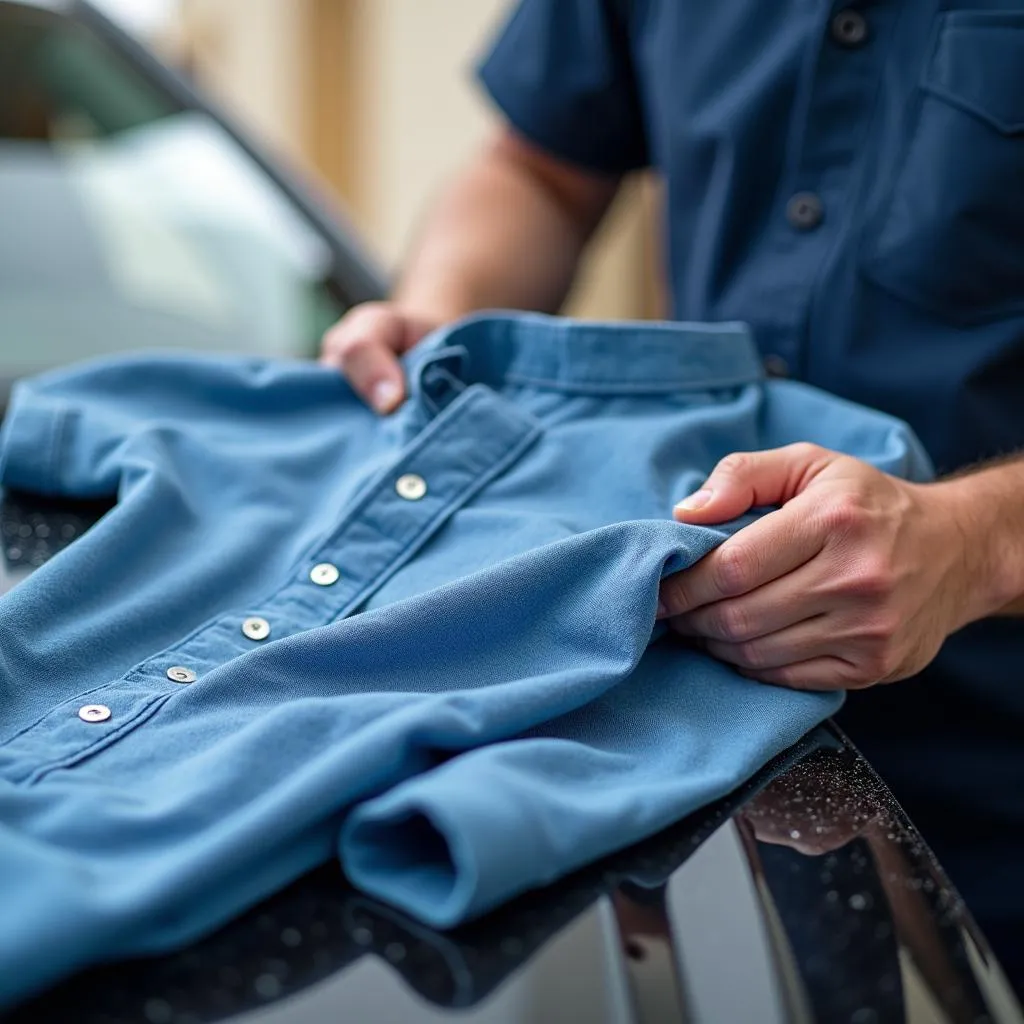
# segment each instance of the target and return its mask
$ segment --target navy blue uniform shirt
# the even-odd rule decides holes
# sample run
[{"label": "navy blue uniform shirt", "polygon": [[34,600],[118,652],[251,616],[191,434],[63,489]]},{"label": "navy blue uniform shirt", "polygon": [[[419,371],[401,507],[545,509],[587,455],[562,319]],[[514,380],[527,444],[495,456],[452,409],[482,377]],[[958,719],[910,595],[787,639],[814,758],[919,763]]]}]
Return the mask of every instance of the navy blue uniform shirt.
[{"label": "navy blue uniform shirt", "polygon": [[[665,220],[673,316],[688,320],[745,320],[770,368],[906,419],[920,436],[940,472],[1024,447],[1024,5],[1018,0],[978,0],[828,3],[818,0],[524,0],[480,70],[483,83],[519,132],[557,156],[591,169],[615,174],[651,166],[667,184]],[[1024,925],[1024,891],[1018,881],[1024,846],[1024,632],[1020,620],[994,620],[969,627],[948,641],[937,662],[918,680],[854,696],[846,710],[846,725],[933,843],[980,920],[1008,956],[1014,954],[998,937]]]}]

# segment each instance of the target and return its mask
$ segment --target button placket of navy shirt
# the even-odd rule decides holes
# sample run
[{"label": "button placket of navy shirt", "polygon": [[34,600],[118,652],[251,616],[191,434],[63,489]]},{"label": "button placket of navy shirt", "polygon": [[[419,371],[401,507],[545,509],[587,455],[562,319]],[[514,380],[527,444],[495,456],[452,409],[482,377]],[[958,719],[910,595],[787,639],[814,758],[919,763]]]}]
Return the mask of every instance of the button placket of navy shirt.
[{"label": "button placket of navy shirt", "polygon": [[[853,199],[867,182],[865,161],[857,156],[869,142],[869,127],[876,114],[881,70],[900,11],[892,5],[871,5],[865,12],[869,35],[862,45],[851,48],[837,44],[831,28],[837,13],[857,6],[838,2],[820,9],[803,61],[787,146],[786,166],[779,179],[775,207],[777,211],[763,242],[765,255],[772,258],[771,274],[762,286],[756,314],[766,322],[760,338],[768,355],[783,360],[801,377],[806,370],[808,337],[824,271],[831,264],[844,221],[858,205]],[[794,223],[791,204],[805,193],[821,204],[820,215],[807,223]],[[743,315],[752,315],[749,305]]]},{"label": "button placket of navy shirt", "polygon": [[[175,694],[202,684],[204,674],[265,642],[247,639],[240,626],[253,614],[267,619],[276,638],[320,626],[352,613],[407,561],[473,496],[526,452],[543,430],[539,421],[486,386],[473,383],[435,414],[438,404],[417,393],[412,400],[432,419],[345,511],[339,528],[310,551],[285,585],[250,608],[220,615],[112,682],[63,703],[0,748],[0,770],[14,782],[35,783],[53,770],[69,767],[100,750],[150,718]],[[340,577],[331,586],[317,586],[310,578],[310,569],[319,562],[337,565]],[[411,474],[422,478],[428,486],[415,501],[401,496],[396,481]],[[110,707],[109,719],[85,722],[77,715],[82,704],[92,702]],[[181,665],[196,673],[196,681],[187,685],[169,680],[167,671]],[[421,366],[420,376],[427,370],[433,359]]]}]

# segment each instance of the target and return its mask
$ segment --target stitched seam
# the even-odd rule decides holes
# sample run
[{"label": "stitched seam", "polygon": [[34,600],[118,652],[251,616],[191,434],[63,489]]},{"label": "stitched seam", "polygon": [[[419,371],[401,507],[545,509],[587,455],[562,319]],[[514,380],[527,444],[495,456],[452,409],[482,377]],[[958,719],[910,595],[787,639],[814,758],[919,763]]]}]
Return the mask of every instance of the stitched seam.
[{"label": "stitched seam", "polygon": [[535,426],[498,461],[487,471],[477,476],[444,506],[406,543],[404,551],[393,560],[389,566],[375,577],[335,612],[332,621],[343,615],[346,610],[356,606],[375,592],[416,553],[419,547],[436,529],[450,518],[452,511],[462,507],[485,486],[519,458],[542,432],[541,426]]},{"label": "stitched seam", "polygon": [[[487,400],[488,392],[481,390],[470,390],[480,385],[471,385],[447,407],[449,411],[461,398],[463,405],[453,411],[451,417],[435,419],[418,435],[414,442],[395,463],[382,472],[366,489],[346,515],[344,525],[335,529],[312,544],[286,579],[277,588],[255,601],[250,607],[261,608],[269,606],[285,591],[291,588],[297,581],[298,568],[316,554],[337,544],[337,539],[377,495],[382,484],[400,466],[411,460],[439,433],[450,429],[476,406]],[[213,629],[224,622],[228,613],[224,611],[207,620],[179,641],[136,665],[124,679],[131,677],[129,681],[147,681],[147,676],[144,667],[160,657],[180,651],[196,637]],[[332,610],[327,622],[335,621],[344,610],[355,606],[361,595],[374,592],[410,556],[401,554],[390,567],[376,577],[344,604]],[[407,549],[419,542],[423,532],[436,522],[436,516],[406,542]],[[463,504],[473,492],[461,491],[459,496],[439,511],[438,516],[448,514],[452,504],[461,499]],[[530,440],[541,430],[539,426],[531,428]],[[484,482],[493,478],[493,471],[482,478]],[[504,468],[508,463],[503,459],[497,466]],[[512,451],[519,451],[518,444]]]},{"label": "stitched seam", "polygon": [[[320,537],[309,545],[281,584],[253,602],[248,608],[262,608],[271,604],[284,592],[296,584],[300,567],[313,558],[316,553],[328,548],[344,527],[337,527],[325,536]],[[205,621],[184,637],[134,666],[130,672],[131,681],[144,681],[147,677],[145,666],[165,655],[169,655],[181,650],[198,636],[212,630],[227,619],[228,611],[223,611]],[[365,491],[359,496],[346,517],[346,524],[362,510],[375,495],[386,477],[395,471],[392,464],[366,485]],[[399,465],[421,450],[424,437],[431,437],[456,419],[455,415],[450,419],[444,421],[434,420],[417,435],[414,443],[401,458]],[[468,393],[467,389],[464,408],[455,411],[459,416],[483,397],[481,392]],[[454,400],[459,401],[462,395]]]},{"label": "stitched seam", "polygon": [[80,748],[73,753],[36,767],[31,773],[20,780],[24,785],[33,785],[47,774],[62,767],[68,767],[80,761],[90,754],[109,745],[153,715],[160,706],[170,698],[169,693],[151,698],[133,715],[114,729],[106,732],[95,740]]},{"label": "stitched seam", "polygon": [[[963,325],[983,324],[999,318],[1024,312],[1024,299],[1010,299],[998,304],[967,311],[950,309],[928,289],[909,281],[895,279],[887,270],[887,261],[890,257],[890,249],[882,246],[884,229],[905,179],[905,167],[909,156],[918,144],[924,120],[924,102],[929,94],[943,102],[947,98],[939,95],[929,80],[943,35],[947,24],[957,24],[948,17],[952,14],[977,14],[989,12],[947,12],[936,17],[925,65],[918,82],[914,99],[913,126],[900,152],[897,170],[877,214],[865,229],[865,233],[871,236],[859,262],[862,272],[881,289],[953,323]],[[950,103],[958,108],[960,103]]]},{"label": "stitched seam", "polygon": [[85,698],[109,689],[124,681],[148,681],[144,675],[136,679],[127,679],[135,670],[118,678],[100,684],[90,689],[71,696],[42,714],[30,724],[22,728],[0,743],[0,748],[5,747],[32,730],[54,715],[68,707],[73,707]]},{"label": "stitched seam", "polygon": [[[172,645],[164,648],[160,651],[134,666],[122,679],[130,681],[146,681],[150,678],[144,667],[149,665],[163,657],[180,650],[198,636],[227,621],[231,613],[231,609],[225,609],[202,623]],[[267,601],[271,599],[280,591],[276,591]],[[290,584],[284,584],[279,590],[283,589]],[[258,604],[251,607],[259,607]]]},{"label": "stitched seam", "polygon": [[860,263],[869,271],[870,263],[883,260],[882,238],[898,193],[904,180],[904,170],[909,156],[917,144],[923,121],[923,107],[925,91],[923,87],[924,77],[934,61],[941,37],[942,22],[939,18],[933,28],[924,70],[914,90],[912,101],[914,105],[912,116],[912,126],[900,150],[895,172],[888,184],[886,193],[875,216],[864,230],[872,237]]},{"label": "stitched seam", "polygon": [[570,382],[562,381],[552,378],[536,377],[515,373],[508,373],[505,380],[510,383],[547,387],[568,392],[585,389],[603,393],[626,394],[636,390],[656,389],[660,393],[675,391],[691,391],[728,388],[763,382],[763,376],[759,374],[754,376],[707,378],[686,382],[666,382],[664,378],[632,381],[621,383],[575,378]]},{"label": "stitched seam", "polygon": [[[828,273],[832,272],[841,249],[843,231],[838,231],[819,262],[812,283],[811,295],[803,319],[804,338],[809,343],[816,322],[819,318],[821,305],[825,300],[825,289],[821,286]],[[861,211],[870,203],[871,191],[866,185],[871,176],[869,167],[862,162],[858,178],[851,182],[847,190],[847,199],[856,209],[859,202]],[[877,130],[884,92],[878,75],[870,115],[865,121],[861,137],[861,146],[867,145]],[[855,269],[859,272],[864,262],[870,259],[875,250],[874,243],[865,251],[862,241],[864,231],[870,228],[871,224],[865,225],[859,234],[852,222],[848,231],[855,246]],[[892,56],[904,12],[899,11],[890,29],[887,52],[883,55],[883,60]],[[901,177],[899,169],[892,179],[890,188],[883,201],[882,207],[887,215],[892,203],[896,187]],[[937,33],[930,44],[927,66],[931,66],[938,44]],[[902,168],[908,149],[904,148],[900,155],[899,167]],[[920,119],[920,104],[915,112],[915,133]],[[804,360],[805,368],[810,359],[805,355]],[[879,230],[875,235],[876,243],[881,234]]]},{"label": "stitched seam", "polygon": [[59,467],[64,464],[64,448],[67,443],[66,438],[68,432],[69,410],[61,405],[51,419],[49,431],[49,449],[46,460],[46,485],[52,491],[58,490],[59,484]]},{"label": "stitched seam", "polygon": [[920,84],[921,89],[952,106],[970,114],[993,127],[1002,135],[1014,135],[1024,131],[1024,118],[1008,122],[971,99],[952,90],[947,86],[939,84],[932,79],[929,74]]},{"label": "stitched seam", "polygon": [[1024,12],[1017,10],[953,10],[944,12],[940,16],[943,22],[953,27],[992,28],[1008,28],[1016,30],[1024,30]]},{"label": "stitched seam", "polygon": [[[445,411],[449,416],[442,415],[428,423],[401,456],[367,483],[363,491],[349,508],[346,520],[350,520],[362,512],[372,500],[387,477],[394,472],[396,464],[401,465],[416,455],[439,433],[458,421],[464,414],[485,398],[484,392],[475,389],[477,385],[471,385],[456,398]],[[260,602],[271,601],[293,584],[300,567],[314,557],[316,553],[329,546],[334,538],[343,531],[344,527],[337,527],[313,542],[299,558],[293,571],[293,575]]]}]

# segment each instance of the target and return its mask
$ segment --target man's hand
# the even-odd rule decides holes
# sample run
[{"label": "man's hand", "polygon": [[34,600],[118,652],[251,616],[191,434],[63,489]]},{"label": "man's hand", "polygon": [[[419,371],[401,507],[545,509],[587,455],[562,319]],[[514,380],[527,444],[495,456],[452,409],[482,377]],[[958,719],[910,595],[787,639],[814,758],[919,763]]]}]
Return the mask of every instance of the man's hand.
[{"label": "man's hand", "polygon": [[676,519],[697,525],[724,522],[760,505],[782,506],[734,535],[690,569],[663,580],[659,613],[678,634],[705,639],[708,652],[755,679],[801,689],[856,688],[907,678],[931,661],[949,633],[997,608],[987,605],[983,544],[977,543],[963,480],[923,485],[898,480],[856,459],[809,444],[797,444],[767,452],[730,455],[717,466],[702,489],[675,508]]},{"label": "man's hand", "polygon": [[480,309],[519,308],[553,312],[560,307],[572,283],[583,248],[615,196],[620,180],[584,170],[546,152],[507,126],[500,126],[437,200],[405,265],[391,302],[363,304],[350,312],[324,336],[321,361],[343,372],[358,393],[379,413],[391,413],[405,397],[405,386],[398,358],[431,330]]},{"label": "man's hand", "polygon": [[406,312],[396,303],[372,302],[354,307],[324,335],[320,362],[342,372],[359,395],[380,414],[392,413],[405,397],[405,383],[398,357],[409,349],[438,324]]}]

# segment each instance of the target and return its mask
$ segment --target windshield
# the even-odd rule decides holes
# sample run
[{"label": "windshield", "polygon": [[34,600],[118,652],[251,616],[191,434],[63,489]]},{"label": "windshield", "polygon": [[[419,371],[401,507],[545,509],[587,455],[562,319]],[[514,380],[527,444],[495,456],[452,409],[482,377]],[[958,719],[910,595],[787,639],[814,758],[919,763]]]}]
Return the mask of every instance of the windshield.
[{"label": "windshield", "polygon": [[55,13],[0,3],[0,378],[9,378],[90,355],[149,347],[305,356],[314,354],[321,332],[344,311],[329,282],[333,258],[327,241],[214,119],[201,112],[181,109],[96,36]]}]

